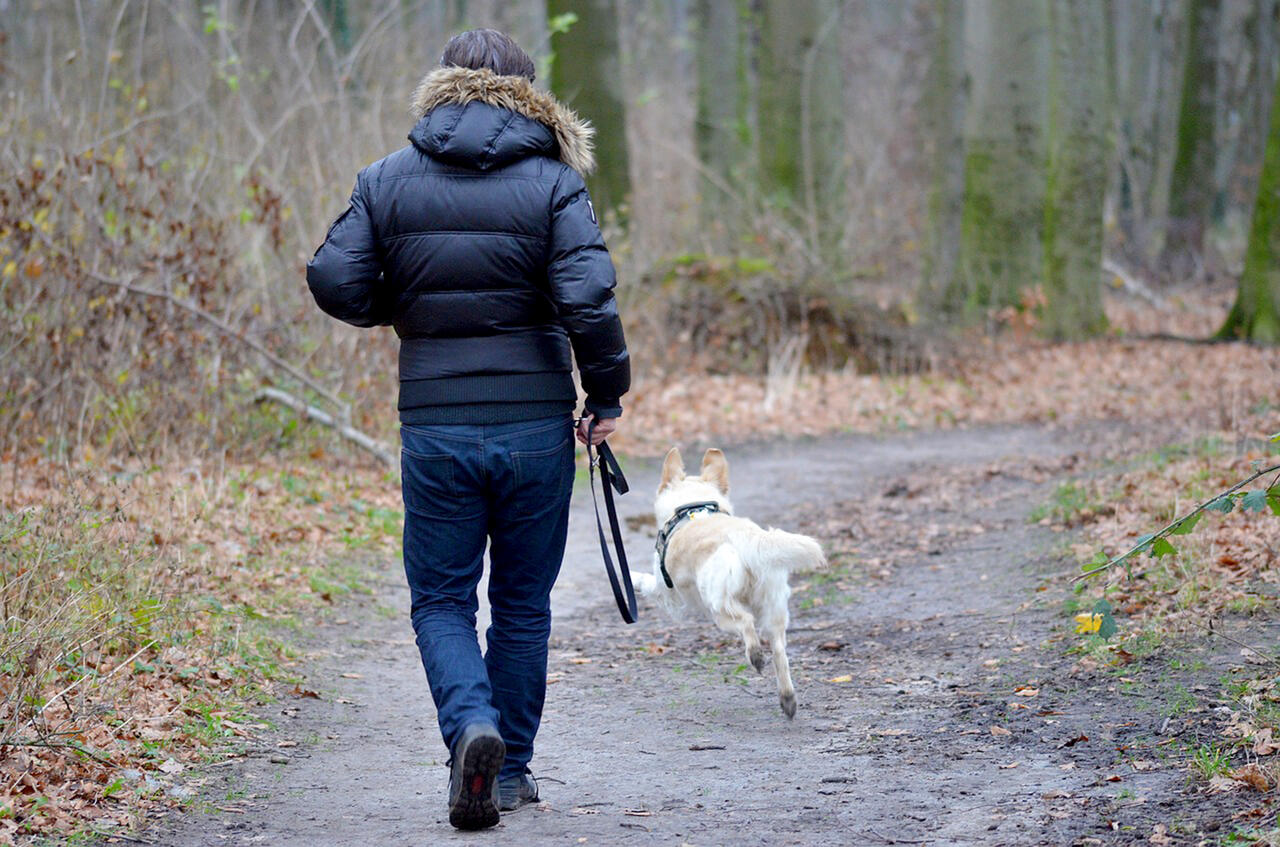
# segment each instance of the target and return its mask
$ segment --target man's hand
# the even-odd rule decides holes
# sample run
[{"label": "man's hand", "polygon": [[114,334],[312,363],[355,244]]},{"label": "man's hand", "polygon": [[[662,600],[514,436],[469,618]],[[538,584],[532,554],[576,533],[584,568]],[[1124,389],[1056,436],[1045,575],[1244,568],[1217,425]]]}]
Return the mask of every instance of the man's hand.
[{"label": "man's hand", "polygon": [[[618,418],[602,418],[597,421],[591,439],[592,445],[597,446],[603,442],[607,436],[615,431]],[[595,417],[590,414],[585,414],[578,425],[577,432],[577,440],[585,445],[587,440],[588,427]]]}]

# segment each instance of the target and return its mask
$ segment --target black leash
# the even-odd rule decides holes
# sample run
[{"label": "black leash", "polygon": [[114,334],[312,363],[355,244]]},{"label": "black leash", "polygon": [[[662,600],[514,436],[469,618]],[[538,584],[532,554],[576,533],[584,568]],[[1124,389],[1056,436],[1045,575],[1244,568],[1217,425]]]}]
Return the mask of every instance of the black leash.
[{"label": "black leash", "polygon": [[[618,609],[624,622],[630,624],[637,620],[637,604],[627,560],[613,495],[615,488],[619,495],[627,493],[629,486],[610,447],[603,440],[594,450],[591,441],[596,421],[593,417],[587,428],[587,453],[589,464],[589,475],[601,549],[607,573]],[[598,466],[607,513],[617,557],[618,566],[616,571],[604,530],[595,485],[595,475]]]}]

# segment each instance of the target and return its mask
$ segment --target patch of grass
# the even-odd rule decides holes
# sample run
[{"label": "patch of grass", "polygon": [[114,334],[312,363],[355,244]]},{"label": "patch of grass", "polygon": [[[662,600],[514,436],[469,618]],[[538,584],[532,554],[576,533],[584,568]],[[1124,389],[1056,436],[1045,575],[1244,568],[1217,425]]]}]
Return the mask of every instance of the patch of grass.
[{"label": "patch of grass", "polygon": [[1247,845],[1254,847],[1280,847],[1280,826],[1271,828],[1256,828],[1242,829],[1238,828],[1222,837],[1218,843],[1224,847],[1243,847]]},{"label": "patch of grass", "polygon": [[1201,437],[1185,443],[1173,443],[1156,449],[1138,457],[1136,464],[1151,466],[1161,471],[1174,461],[1190,458],[1206,459],[1219,456],[1227,452],[1229,446],[1223,438],[1216,436]]},{"label": "patch of grass", "polygon": [[1207,781],[1216,776],[1225,774],[1231,770],[1231,751],[1216,744],[1205,743],[1198,746],[1191,751],[1191,766],[1194,773]]},{"label": "patch of grass", "polygon": [[1198,706],[1198,699],[1181,684],[1176,684],[1166,700],[1165,714],[1171,717],[1178,717],[1189,713]]},{"label": "patch of grass", "polygon": [[1202,659],[1187,660],[1178,656],[1174,656],[1169,659],[1168,666],[1170,670],[1177,671],[1201,672],[1207,668],[1207,664]]},{"label": "patch of grass", "polygon": [[[370,478],[344,478],[336,470],[304,465],[276,474],[257,466],[204,477],[160,466],[113,474],[91,468],[82,473],[24,463],[19,481],[6,491],[0,512],[0,601],[6,622],[0,628],[0,802],[28,833],[47,830],[69,838],[89,821],[76,822],[78,810],[99,806],[104,795],[131,808],[154,802],[121,782],[120,767],[151,773],[169,758],[190,762],[214,756],[239,743],[252,706],[271,702],[276,684],[294,682],[291,667],[298,656],[283,639],[310,620],[321,603],[370,592],[367,567],[349,553],[352,546],[386,554],[398,548],[399,512]],[[8,793],[18,783],[19,769],[38,784],[85,786],[81,795],[73,791]],[[47,738],[75,738],[75,745],[31,745]],[[24,751],[21,765],[11,750]]]},{"label": "patch of grass", "polygon": [[1034,507],[1028,517],[1028,522],[1037,523],[1047,520],[1054,524],[1074,525],[1113,508],[1108,500],[1092,492],[1082,484],[1072,481],[1059,485],[1045,502]]},{"label": "patch of grass", "polygon": [[855,574],[855,561],[852,556],[835,554],[831,556],[830,566],[825,570],[813,572],[807,575],[803,582],[796,586],[793,593],[799,597],[798,608],[804,610],[830,605],[845,605],[855,600],[855,588],[853,581]]},{"label": "patch of grass", "polygon": [[1273,604],[1269,599],[1257,594],[1243,594],[1228,600],[1225,606],[1226,611],[1245,616],[1253,616],[1263,611]]}]

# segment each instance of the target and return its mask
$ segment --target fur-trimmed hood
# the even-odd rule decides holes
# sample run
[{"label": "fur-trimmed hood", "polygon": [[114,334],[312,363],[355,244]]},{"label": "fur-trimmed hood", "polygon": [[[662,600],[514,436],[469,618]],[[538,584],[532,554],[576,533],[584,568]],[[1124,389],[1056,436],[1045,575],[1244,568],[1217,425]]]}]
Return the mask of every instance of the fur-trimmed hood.
[{"label": "fur-trimmed hood", "polygon": [[[554,156],[584,177],[595,169],[593,146],[594,128],[549,94],[538,90],[524,77],[498,75],[486,69],[478,70],[447,66],[428,73],[414,91],[410,109],[420,120],[410,137],[414,144],[433,154],[451,158],[469,158],[476,167],[486,169],[514,156],[540,153]],[[538,126],[533,128],[523,121],[503,120],[484,127],[468,126],[469,137],[461,137],[464,115],[448,121],[434,121],[432,113],[445,106],[464,106],[479,103],[512,113]],[[538,128],[546,130],[546,138],[539,138]]]}]

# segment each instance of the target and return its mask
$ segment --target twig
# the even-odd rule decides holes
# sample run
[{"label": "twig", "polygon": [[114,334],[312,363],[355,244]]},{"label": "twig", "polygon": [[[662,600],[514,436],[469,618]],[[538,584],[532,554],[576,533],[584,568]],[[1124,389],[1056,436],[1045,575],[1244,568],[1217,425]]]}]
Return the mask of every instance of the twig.
[{"label": "twig", "polygon": [[1115,276],[1121,283],[1124,290],[1144,300],[1151,305],[1158,307],[1164,306],[1165,302],[1154,294],[1149,287],[1135,277],[1116,261],[1109,257],[1104,257],[1101,264],[1102,270]]},{"label": "twig", "polygon": [[1211,634],[1230,642],[1251,652],[1275,667],[1280,668],[1280,661],[1257,648],[1250,645],[1231,636],[1225,634],[1208,625],[1206,625],[1195,619],[1190,622],[1204,629]]},{"label": "twig", "polygon": [[[59,692],[48,699],[44,705],[39,708],[25,724],[27,726],[33,725],[48,706],[68,693],[82,682],[90,677],[86,675],[78,678]],[[151,639],[128,658],[120,663],[103,677],[95,678],[99,681],[104,681],[108,679],[146,650],[155,644],[157,640]]]},{"label": "twig", "polygon": [[0,747],[33,747],[51,749],[58,749],[63,748],[72,749],[89,757],[102,764],[111,765],[111,760],[89,749],[76,740],[59,741],[46,738],[39,738],[35,739],[29,739],[7,740],[0,743]]},{"label": "twig", "polygon": [[1172,531],[1205,510],[1209,506],[1232,494],[1257,479],[1274,471],[1280,471],[1280,463],[1258,471],[1230,488],[1207,500],[1185,515],[1179,517],[1156,533],[1142,540],[1127,551],[1094,569],[1083,573],[1074,578],[1072,582],[1077,582],[1107,570],[1129,558],[1158,539],[1165,537]]},{"label": "twig", "polygon": [[334,393],[309,377],[295,366],[272,352],[261,343],[214,315],[193,304],[162,290],[155,290],[137,286],[128,281],[111,278],[84,268],[83,273],[98,282],[139,295],[162,299],[186,311],[210,324],[227,336],[248,346],[269,362],[336,406],[344,418],[350,415],[350,407]]},{"label": "twig", "polygon": [[887,837],[874,829],[868,828],[869,833],[887,844],[925,844],[929,843],[929,839],[900,839]]},{"label": "twig", "polygon": [[[333,404],[344,420],[350,420],[351,408],[337,394],[314,380],[297,367],[271,351],[263,344],[227,322],[192,303],[164,290],[156,290],[135,285],[131,279],[119,279],[101,274],[89,268],[80,266],[78,270],[95,281],[140,296],[162,299],[217,328],[224,335],[243,344],[256,352],[267,361]],[[41,233],[40,239],[46,248],[70,260],[75,258],[71,253]]]},{"label": "twig", "polygon": [[308,419],[332,428],[340,435],[356,444],[375,456],[394,470],[397,464],[395,456],[387,446],[344,422],[336,420],[333,416],[322,410],[307,404],[302,399],[275,388],[262,388],[255,397],[255,402],[274,401],[293,409]]},{"label": "twig", "polygon": [[116,832],[98,829],[90,827],[90,831],[103,838],[112,839],[118,839],[132,843],[147,845],[152,845],[157,842],[148,841]]}]

